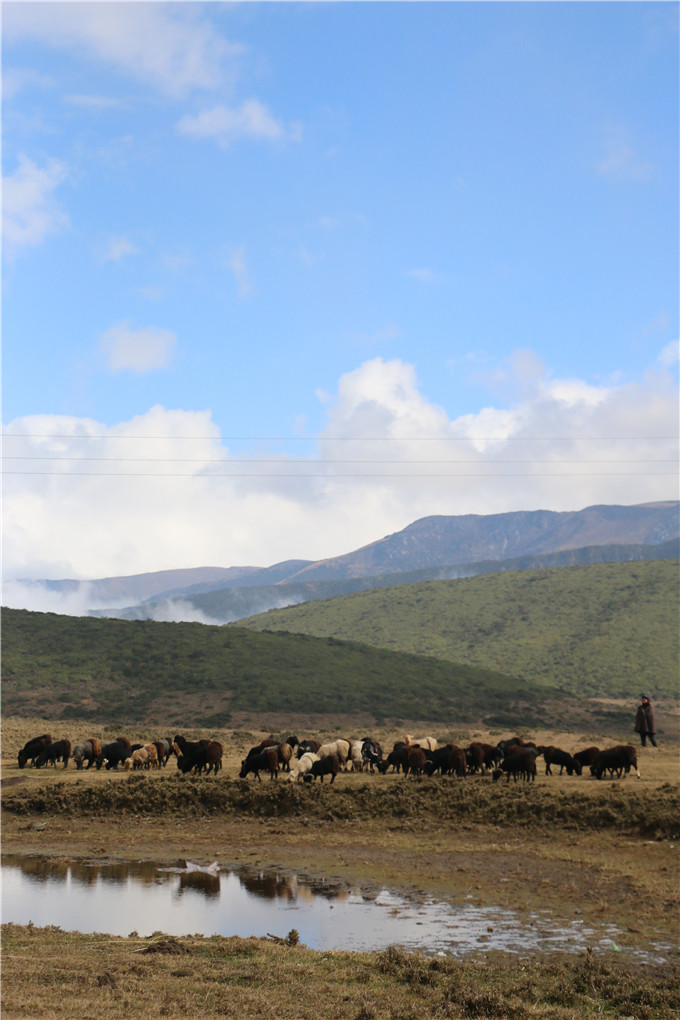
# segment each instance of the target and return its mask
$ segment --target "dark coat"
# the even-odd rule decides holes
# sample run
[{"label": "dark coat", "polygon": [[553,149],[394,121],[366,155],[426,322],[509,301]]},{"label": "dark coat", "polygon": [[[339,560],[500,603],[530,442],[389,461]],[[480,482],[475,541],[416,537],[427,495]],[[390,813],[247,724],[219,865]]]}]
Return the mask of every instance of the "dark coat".
[{"label": "dark coat", "polygon": [[637,710],[635,724],[635,732],[642,734],[649,734],[654,735],[656,731],[654,717],[654,712],[651,704],[648,702],[639,706]]}]

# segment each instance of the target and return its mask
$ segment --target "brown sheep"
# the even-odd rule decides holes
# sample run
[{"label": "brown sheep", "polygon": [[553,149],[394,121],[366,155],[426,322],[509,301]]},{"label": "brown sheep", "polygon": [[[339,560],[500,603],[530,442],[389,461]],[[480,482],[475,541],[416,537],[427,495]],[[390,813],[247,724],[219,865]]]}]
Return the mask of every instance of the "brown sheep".
[{"label": "brown sheep", "polygon": [[159,767],[158,751],[155,743],[151,742],[146,744],[145,744],[143,749],[146,750],[148,755],[147,762],[145,767],[151,769]]},{"label": "brown sheep", "polygon": [[278,745],[277,750],[277,755],[279,764],[284,772],[290,772],[290,762],[293,755],[293,747],[287,742],[283,742]]},{"label": "brown sheep", "polygon": [[425,752],[421,747],[412,747],[408,750],[407,765],[405,773],[409,772],[413,775],[422,775],[425,768],[426,759]]}]

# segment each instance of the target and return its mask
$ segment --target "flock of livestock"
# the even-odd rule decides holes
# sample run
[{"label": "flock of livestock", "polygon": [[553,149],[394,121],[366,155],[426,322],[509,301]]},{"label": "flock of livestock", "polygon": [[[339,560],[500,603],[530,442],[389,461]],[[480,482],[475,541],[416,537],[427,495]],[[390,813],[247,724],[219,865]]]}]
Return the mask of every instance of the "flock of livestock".
[{"label": "flock of livestock", "polygon": [[[251,749],[241,763],[239,778],[244,779],[251,773],[261,782],[260,772],[269,772],[271,779],[276,779],[280,771],[285,772],[288,780],[309,782],[329,776],[331,784],[340,772],[349,770],[385,774],[388,770],[414,776],[490,774],[494,780],[535,781],[538,759],[543,757],[546,775],[552,775],[552,767],[579,777],[587,767],[595,778],[627,775],[632,768],[640,778],[635,747],[631,745],[618,745],[605,749],[590,746],[573,754],[553,746],[540,746],[519,737],[504,740],[495,745],[474,741],[464,748],[451,744],[439,745],[433,737],[416,738],[406,734],[386,755],[378,742],[368,737],[357,740],[338,739],[324,743],[290,736],[283,743],[269,738]],[[125,771],[161,768],[174,756],[181,773],[215,774],[222,768],[223,744],[212,740],[189,741],[181,735],[134,745],[123,736],[103,745],[98,738],[90,738],[73,747],[68,739],[53,741],[49,733],[28,741],[17,755],[20,769],[29,764],[37,768],[62,762],[65,769],[71,757],[77,768],[117,769],[120,764]]]},{"label": "flock of livestock", "polygon": [[72,758],[78,770],[95,766],[98,770],[104,765],[107,770],[116,769],[121,763],[125,771],[158,768],[166,765],[170,757],[175,755],[179,769],[183,772],[216,772],[222,768],[223,747],[220,742],[209,740],[189,741],[179,735],[145,743],[132,743],[125,737],[117,737],[114,741],[104,744],[97,738],[90,738],[73,747],[68,739],[53,741],[50,734],[44,734],[28,741],[18,753],[18,766],[23,769],[30,762],[33,767],[38,768],[51,764],[56,767],[57,762],[63,762],[63,768],[68,767],[68,762]]}]

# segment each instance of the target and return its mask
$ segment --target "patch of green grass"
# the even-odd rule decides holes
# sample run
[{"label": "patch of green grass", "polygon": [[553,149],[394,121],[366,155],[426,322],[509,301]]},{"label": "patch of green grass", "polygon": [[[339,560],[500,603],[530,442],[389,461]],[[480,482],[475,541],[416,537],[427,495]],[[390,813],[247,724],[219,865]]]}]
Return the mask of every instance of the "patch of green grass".
[{"label": "patch of green grass", "polygon": [[498,672],[339,640],[284,633],[259,633],[228,627],[70,617],[6,609],[2,613],[3,637],[3,714],[63,719],[105,719],[109,722],[164,719],[167,726],[226,725],[235,713],[291,715],[346,715],[472,722],[487,713],[515,710],[527,725],[554,704],[553,718],[564,710],[555,692],[536,699],[536,684]]},{"label": "patch of green grass", "polygon": [[368,645],[496,670],[575,695],[601,697],[629,696],[649,686],[654,697],[677,697],[680,602],[678,560],[604,564],[497,574],[454,580],[402,585],[271,611],[238,624],[259,631],[286,631],[323,637],[364,642]]}]

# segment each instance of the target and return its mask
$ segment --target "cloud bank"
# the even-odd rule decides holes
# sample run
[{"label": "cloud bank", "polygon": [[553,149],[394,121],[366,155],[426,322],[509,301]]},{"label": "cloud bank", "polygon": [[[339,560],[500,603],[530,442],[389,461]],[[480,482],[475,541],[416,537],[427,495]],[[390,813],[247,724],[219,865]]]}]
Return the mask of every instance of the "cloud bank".
[{"label": "cloud bank", "polygon": [[318,559],[348,552],[431,514],[485,514],[534,509],[573,510],[600,503],[631,504],[676,498],[678,414],[675,380],[665,365],[666,351],[640,381],[596,387],[579,379],[554,379],[536,358],[524,352],[509,360],[502,383],[506,399],[454,418],[421,393],[414,367],[399,360],[372,359],[340,378],[336,393],[322,396],[328,420],[311,453],[231,453],[208,411],[170,410],[157,406],[128,421],[111,426],[89,419],[47,415],[23,417],[5,426],[4,561],[5,578],[96,578],[194,566],[265,566],[290,558]]}]

